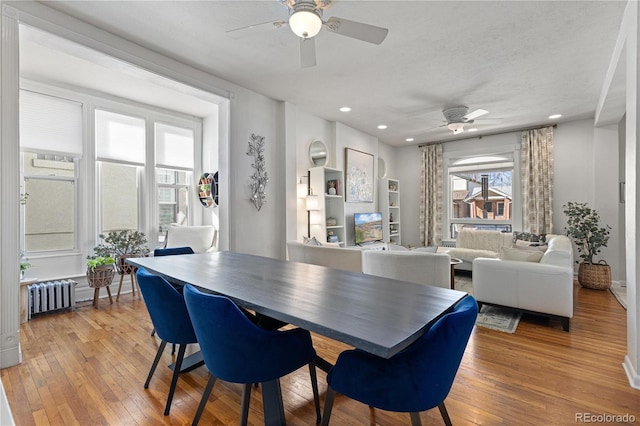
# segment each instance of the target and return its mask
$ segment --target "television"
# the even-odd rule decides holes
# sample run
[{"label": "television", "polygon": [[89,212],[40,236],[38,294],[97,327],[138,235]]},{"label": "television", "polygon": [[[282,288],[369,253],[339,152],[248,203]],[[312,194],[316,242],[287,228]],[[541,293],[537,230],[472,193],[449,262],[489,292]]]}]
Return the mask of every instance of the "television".
[{"label": "television", "polygon": [[355,244],[358,245],[366,243],[381,241],[383,240],[382,213],[380,212],[374,212],[370,213],[354,213],[355,231]]}]

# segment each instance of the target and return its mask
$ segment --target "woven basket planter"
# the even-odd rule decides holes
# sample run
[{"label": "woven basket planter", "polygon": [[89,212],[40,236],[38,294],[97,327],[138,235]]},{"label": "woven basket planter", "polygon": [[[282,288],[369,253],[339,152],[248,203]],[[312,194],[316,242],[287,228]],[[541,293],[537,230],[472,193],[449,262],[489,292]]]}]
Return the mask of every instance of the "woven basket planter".
[{"label": "woven basket planter", "polygon": [[89,285],[89,287],[94,288],[100,288],[111,285],[113,278],[115,274],[115,268],[111,265],[97,266],[93,271],[87,270],[86,274]]},{"label": "woven basket planter", "polygon": [[583,262],[579,264],[578,279],[580,285],[586,288],[600,290],[605,290],[610,288],[611,284],[611,271],[610,266],[603,261],[597,264]]},{"label": "woven basket planter", "polygon": [[116,267],[119,274],[123,275],[127,275],[135,273],[137,269],[137,267],[126,263],[126,259],[133,258],[142,257],[142,255],[136,255],[118,255],[115,257],[116,263]]}]

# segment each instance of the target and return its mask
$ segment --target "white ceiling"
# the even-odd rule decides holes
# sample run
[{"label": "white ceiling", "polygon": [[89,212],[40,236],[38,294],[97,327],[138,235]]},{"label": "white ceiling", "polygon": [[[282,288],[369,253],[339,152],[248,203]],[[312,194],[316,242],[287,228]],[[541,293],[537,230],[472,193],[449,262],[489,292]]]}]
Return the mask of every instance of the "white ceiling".
[{"label": "white ceiling", "polygon": [[[501,118],[488,124],[477,121],[477,135],[550,123],[548,116],[554,113],[564,114],[558,122],[593,117],[610,61],[626,3],[622,1],[338,1],[324,13],[324,19],[334,16],[389,28],[389,35],[381,45],[370,44],[322,30],[316,38],[317,67],[300,68],[298,38],[286,27],[277,29],[267,25],[254,30],[243,31],[242,37],[230,37],[226,31],[253,24],[288,18],[287,8],[276,0],[256,1],[47,1],[47,5],[177,60],[273,98],[290,102],[310,113],[331,121],[338,121],[370,134],[391,145],[400,146],[431,141],[457,139],[468,134],[453,136],[442,124],[442,109],[465,104],[471,110],[482,108],[491,112],[482,118]],[[81,66],[66,54],[57,77],[53,58],[36,49],[32,55],[25,50],[21,65],[27,74],[50,73],[49,78],[69,78]],[[337,108],[346,105],[352,107],[351,113],[340,113]],[[388,124],[387,130],[377,130],[377,124]],[[620,102],[624,103],[624,90],[618,90]],[[24,46],[38,49],[38,42]],[[413,137],[415,142],[404,142],[407,137]],[[196,108],[185,112],[198,114]]]}]

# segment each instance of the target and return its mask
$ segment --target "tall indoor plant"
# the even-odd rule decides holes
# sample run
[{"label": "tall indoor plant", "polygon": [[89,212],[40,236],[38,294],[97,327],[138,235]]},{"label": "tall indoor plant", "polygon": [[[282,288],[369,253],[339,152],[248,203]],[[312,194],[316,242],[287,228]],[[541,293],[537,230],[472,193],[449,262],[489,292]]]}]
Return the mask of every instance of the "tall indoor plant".
[{"label": "tall indoor plant", "polygon": [[601,226],[599,213],[585,203],[569,202],[563,206],[563,212],[568,216],[567,225],[565,229],[566,233],[575,243],[582,261],[576,261],[579,263],[578,278],[579,283],[584,287],[604,290],[611,286],[611,277],[610,268],[604,260],[594,263],[594,256],[600,253],[600,248],[607,246],[611,227],[607,225]]}]

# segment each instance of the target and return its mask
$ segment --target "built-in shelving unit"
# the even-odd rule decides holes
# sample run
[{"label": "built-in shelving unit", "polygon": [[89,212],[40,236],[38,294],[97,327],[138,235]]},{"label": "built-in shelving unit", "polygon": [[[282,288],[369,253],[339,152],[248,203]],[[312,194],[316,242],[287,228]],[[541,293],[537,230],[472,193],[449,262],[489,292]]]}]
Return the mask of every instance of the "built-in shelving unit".
[{"label": "built-in shelving unit", "polygon": [[381,209],[383,217],[383,237],[385,242],[401,245],[401,229],[400,190],[399,181],[395,179],[385,178],[381,180],[380,189],[380,197]]},{"label": "built-in shelving unit", "polygon": [[311,191],[313,195],[318,197],[318,209],[314,211],[309,211],[310,229],[310,236],[314,237],[321,242],[335,242],[344,247],[346,238],[344,207],[344,179],[342,170],[324,167],[314,167],[309,170],[309,182]]}]

